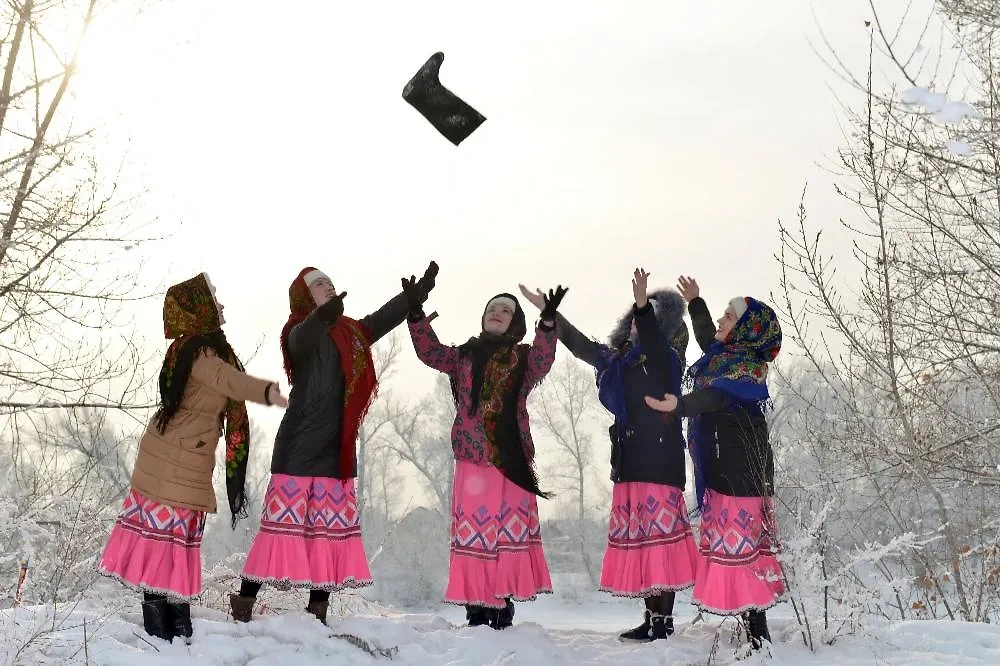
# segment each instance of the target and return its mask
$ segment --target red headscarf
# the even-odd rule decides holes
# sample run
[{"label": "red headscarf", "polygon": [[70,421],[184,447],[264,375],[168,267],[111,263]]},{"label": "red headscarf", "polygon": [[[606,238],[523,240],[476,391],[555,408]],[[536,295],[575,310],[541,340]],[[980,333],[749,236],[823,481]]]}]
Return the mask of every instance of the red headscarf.
[{"label": "red headscarf", "polygon": [[[345,380],[343,413],[341,419],[341,436],[340,469],[342,478],[351,478],[355,475],[356,461],[355,444],[360,426],[377,392],[377,380],[370,348],[372,334],[359,322],[343,315],[327,332],[340,354],[341,367]],[[306,266],[298,275],[289,288],[290,315],[281,333],[280,341],[286,375],[290,383],[292,382],[292,361],[288,348],[288,336],[291,328],[306,318],[317,307],[303,276],[318,269]]]}]

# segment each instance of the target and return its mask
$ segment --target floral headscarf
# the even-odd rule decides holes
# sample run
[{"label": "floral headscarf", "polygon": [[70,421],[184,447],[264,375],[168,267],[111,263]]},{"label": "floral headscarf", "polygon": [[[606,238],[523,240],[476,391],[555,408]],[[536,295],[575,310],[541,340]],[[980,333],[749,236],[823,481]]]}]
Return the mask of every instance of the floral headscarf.
[{"label": "floral headscarf", "polygon": [[[782,335],[779,321],[774,311],[768,305],[746,296],[747,309],[737,321],[726,340],[713,342],[703,356],[692,365],[688,373],[688,380],[694,389],[713,388],[725,391],[734,404],[762,407],[770,398],[766,382],[769,363],[775,359],[781,348]],[[713,415],[702,415],[690,418],[689,437],[691,452],[694,464],[698,507],[701,508],[708,478],[708,455],[713,446],[714,429],[708,421]]]}]

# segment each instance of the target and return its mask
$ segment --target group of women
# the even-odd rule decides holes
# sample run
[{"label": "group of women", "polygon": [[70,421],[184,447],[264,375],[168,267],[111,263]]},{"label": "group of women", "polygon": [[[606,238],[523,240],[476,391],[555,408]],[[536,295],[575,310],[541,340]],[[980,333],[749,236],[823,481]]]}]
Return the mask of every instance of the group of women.
[{"label": "group of women", "polygon": [[[160,406],[142,437],[130,488],[99,562],[99,571],[143,593],[144,628],[152,636],[190,640],[193,633],[189,603],[201,593],[200,545],[207,513],[217,511],[212,481],[217,443],[224,434],[226,484],[233,525],[248,513],[245,485],[250,440],[246,400],[286,408],[275,441],[259,530],[246,557],[240,589],[230,597],[233,619],[249,623],[261,586],[309,589],[307,611],[325,623],[330,592],[373,583],[362,541],[355,486],[357,433],[378,390],[371,346],[405,320],[419,360],[449,377],[457,409],[451,435],[455,464],[446,602],[465,606],[468,625],[503,629],[513,624],[514,604],[553,591],[538,517],[538,498],[547,498],[537,475],[526,398],[552,368],[558,341],[595,370],[597,396],[614,420],[609,429],[612,494],[607,545],[599,586],[608,593],[645,600],[643,623],[619,636],[623,640],[652,641],[672,635],[675,592],[692,587],[694,604],[711,613],[740,616],[755,649],[770,640],[765,613],[784,593],[773,508],[773,462],[765,418],[768,367],[780,350],[781,330],[773,309],[751,297],[732,298],[716,326],[693,278],[681,277],[677,290],[648,291],[648,273],[638,268],[632,276],[632,303],[603,344],[581,333],[559,311],[567,289],[519,291],[539,312],[530,345],[526,315],[517,296],[503,292],[487,300],[477,334],[459,346],[441,344],[423,307],[435,285],[438,268],[432,261],[422,276],[401,279],[401,291],[372,314],[356,320],[344,315],[344,297],[324,272],[304,267],[289,287],[290,314],[279,336],[290,393],[283,397],[278,382],[249,377],[222,332],[223,308],[206,273],[173,286],[166,293],[163,315],[165,337],[171,341],[160,374]],[[684,497],[686,446],[693,461],[700,522],[696,544]],[[702,356],[686,370],[687,309]]]}]

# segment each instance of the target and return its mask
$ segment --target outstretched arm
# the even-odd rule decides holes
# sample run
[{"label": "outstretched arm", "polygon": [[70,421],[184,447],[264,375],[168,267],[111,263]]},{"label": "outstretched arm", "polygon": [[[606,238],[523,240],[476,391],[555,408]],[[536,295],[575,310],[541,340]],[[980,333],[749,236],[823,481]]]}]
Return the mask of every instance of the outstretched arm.
[{"label": "outstretched arm", "polygon": [[715,337],[717,330],[705,301],[702,298],[698,297],[688,303],[688,308],[697,342],[703,351],[707,351],[710,345],[715,341]]},{"label": "outstretched arm", "polygon": [[688,304],[688,309],[697,342],[703,351],[707,351],[709,346],[713,343],[716,332],[716,328],[705,302],[700,296],[700,288],[696,280],[689,276],[680,276],[678,280],[678,289]]},{"label": "outstretched arm", "polygon": [[557,338],[555,325],[542,322],[536,329],[535,336],[528,354],[525,378],[525,385],[530,389],[537,385],[548,373],[554,364]]},{"label": "outstretched arm", "polygon": [[408,309],[408,302],[406,296],[401,292],[392,298],[377,310],[361,319],[360,323],[370,335],[369,343],[373,344],[403,322],[406,317]]},{"label": "outstretched arm", "polygon": [[431,261],[423,276],[417,281],[414,276],[410,295],[404,290],[391,299],[375,312],[362,319],[362,323],[371,336],[370,343],[375,342],[402,323],[414,306],[414,297],[420,305],[427,300],[430,292],[435,287],[436,277],[439,269],[435,262]]},{"label": "outstretched arm", "polygon": [[674,353],[669,342],[657,323],[652,304],[648,300],[644,307],[632,306],[638,335],[643,351],[651,365],[658,372],[662,372],[666,376],[671,367],[669,356]]},{"label": "outstretched arm", "polygon": [[418,359],[426,365],[450,376],[457,376],[459,356],[457,347],[445,345],[441,343],[426,317],[422,317],[415,321],[411,319],[408,323],[411,339]]},{"label": "outstretched arm", "polygon": [[[586,336],[574,326],[560,313],[556,312],[555,318],[558,338],[575,357],[585,362],[598,370],[602,370],[606,365],[606,358],[611,349],[591,339]],[[519,284],[519,288],[523,296],[541,311],[545,305],[545,295],[537,288],[533,293],[523,284]]]},{"label": "outstretched arm", "polygon": [[[191,378],[197,382],[212,388],[217,393],[230,399],[255,402],[261,404],[272,404],[272,398],[281,395],[276,389],[278,384],[248,375],[218,357],[214,351],[206,349],[199,354],[192,366]],[[268,391],[273,385],[275,389],[270,395]]]},{"label": "outstretched arm", "polygon": [[679,417],[691,417],[724,409],[729,403],[729,399],[723,390],[712,388],[702,388],[694,391],[680,398],[671,394],[667,394],[661,399],[651,396],[646,396],[645,401],[649,407],[657,411],[674,414]]},{"label": "outstretched arm", "polygon": [[606,364],[605,358],[611,350],[607,346],[590,339],[569,322],[562,314],[557,314],[556,319],[558,338],[574,356],[598,370],[602,370]]}]

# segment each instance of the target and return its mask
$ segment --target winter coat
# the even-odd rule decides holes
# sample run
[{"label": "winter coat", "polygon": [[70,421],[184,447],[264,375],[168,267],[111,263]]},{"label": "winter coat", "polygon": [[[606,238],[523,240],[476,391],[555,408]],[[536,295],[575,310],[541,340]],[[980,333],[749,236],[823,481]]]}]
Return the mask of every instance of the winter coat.
[{"label": "winter coat", "polygon": [[[710,412],[716,412],[715,450],[710,456],[708,487],[729,496],[748,497],[770,496],[774,494],[774,460],[765,417],[758,407],[744,407],[732,402],[723,391],[711,387],[694,391],[680,398],[678,414],[689,417]],[[689,303],[689,311],[696,339],[702,350],[707,350],[712,343],[717,330],[704,299],[696,298]]]},{"label": "winter coat", "polygon": [[647,406],[643,398],[648,395],[661,397],[668,392],[679,393],[681,376],[684,367],[682,358],[670,344],[670,340],[687,342],[687,330],[683,322],[683,299],[675,292],[658,292],[650,295],[650,301],[642,311],[634,308],[624,315],[609,338],[614,347],[602,344],[585,336],[560,314],[557,318],[558,337],[574,356],[594,367],[599,374],[607,367],[608,359],[617,353],[616,349],[627,339],[632,320],[635,315],[638,337],[644,353],[637,362],[622,372],[628,422],[627,427],[616,422],[609,429],[611,440],[611,480],[615,482],[650,482],[684,489],[686,482],[683,433],[679,419],[665,417]]},{"label": "winter coat", "polygon": [[[469,359],[460,360],[458,347],[441,344],[427,318],[408,322],[415,353],[424,364],[447,375],[455,381],[457,394],[457,411],[451,434],[454,457],[458,460],[465,460],[482,465],[489,464],[490,457],[489,445],[479,407],[472,416],[468,414],[472,392],[472,365]],[[527,395],[549,372],[554,362],[556,345],[556,332],[537,327],[534,338],[527,356],[525,376],[517,401],[517,419],[522,448],[526,459],[529,463],[534,459],[534,448],[527,409]]]},{"label": "winter coat", "polygon": [[[339,467],[341,446],[355,446],[356,442],[341,442],[341,421],[344,405],[345,378],[341,368],[340,355],[328,331],[333,322],[324,321],[318,308],[288,332],[288,349],[293,362],[292,381],[288,407],[277,430],[271,464],[271,473],[295,476],[341,478]],[[371,333],[369,344],[373,344],[402,322],[408,309],[405,296],[399,293],[375,312],[359,320],[363,329]],[[357,475],[356,464],[349,478]]]},{"label": "winter coat", "polygon": [[215,513],[217,509],[216,496],[212,480],[216,457],[216,448],[223,433],[220,417],[230,399],[266,404],[265,393],[270,382],[250,376],[218,358],[212,350],[206,348],[195,360],[178,410],[168,423],[162,436],[157,430],[154,419],[148,426],[141,440],[131,482],[132,487],[150,499],[167,505]]}]

